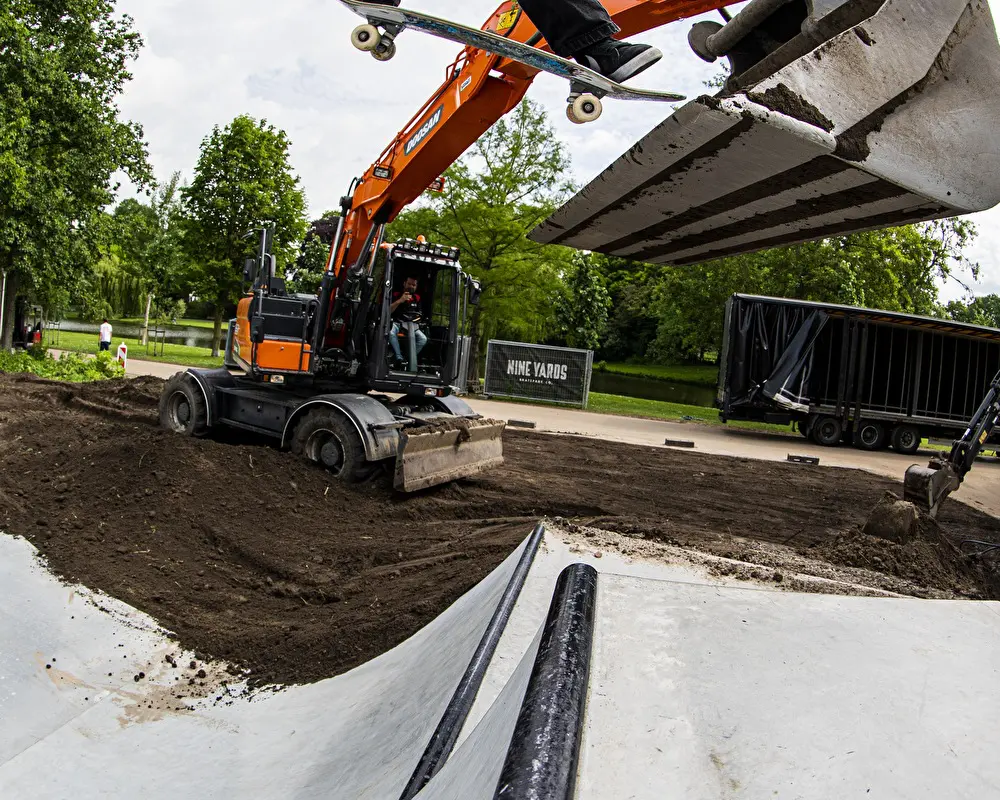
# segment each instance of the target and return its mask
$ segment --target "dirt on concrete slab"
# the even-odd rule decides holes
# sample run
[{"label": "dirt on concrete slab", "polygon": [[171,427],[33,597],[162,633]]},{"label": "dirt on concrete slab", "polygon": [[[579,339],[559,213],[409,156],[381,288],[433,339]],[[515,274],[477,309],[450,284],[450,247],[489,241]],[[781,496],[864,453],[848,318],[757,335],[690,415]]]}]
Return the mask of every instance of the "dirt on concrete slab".
[{"label": "dirt on concrete slab", "polygon": [[410,495],[393,493],[388,473],[360,486],[341,486],[324,471],[264,443],[224,434],[212,439],[189,439],[159,430],[155,411],[162,382],[151,378],[77,385],[59,384],[24,376],[0,375],[0,530],[32,540],[55,573],[115,596],[153,616],[200,656],[225,659],[247,668],[254,683],[303,683],[335,675],[380,654],[414,633],[497,566],[544,516],[611,531],[626,540],[661,542],[725,558],[755,558],[777,569],[798,554],[795,570],[849,569],[863,575],[873,589],[936,597],[1000,598],[996,567],[961,555],[958,544],[965,539],[1000,541],[1000,521],[953,501],[944,506],[937,526],[904,545],[861,535],[868,511],[887,489],[901,494],[901,484],[858,471],[730,458],[572,437],[505,431],[505,467],[479,476]]}]

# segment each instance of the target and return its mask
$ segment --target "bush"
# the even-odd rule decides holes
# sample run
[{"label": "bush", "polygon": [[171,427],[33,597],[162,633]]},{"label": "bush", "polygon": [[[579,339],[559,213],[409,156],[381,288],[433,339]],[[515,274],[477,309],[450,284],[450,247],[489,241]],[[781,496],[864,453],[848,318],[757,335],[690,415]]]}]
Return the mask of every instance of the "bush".
[{"label": "bush", "polygon": [[0,351],[0,372],[13,373],[28,373],[49,379],[76,382],[81,382],[124,377],[124,371],[110,352],[103,352],[91,359],[84,359],[79,354],[65,353],[60,359],[56,360],[42,348],[33,348],[27,351],[12,352]]}]

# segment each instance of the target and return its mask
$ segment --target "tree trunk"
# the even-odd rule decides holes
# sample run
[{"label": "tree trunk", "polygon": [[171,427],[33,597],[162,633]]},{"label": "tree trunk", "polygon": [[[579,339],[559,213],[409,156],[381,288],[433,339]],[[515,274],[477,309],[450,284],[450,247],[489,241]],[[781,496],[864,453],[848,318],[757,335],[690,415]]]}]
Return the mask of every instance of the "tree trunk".
[{"label": "tree trunk", "polygon": [[212,356],[217,358],[220,354],[220,346],[223,314],[224,308],[224,303],[220,301],[215,304],[215,316],[213,338],[213,343]]},{"label": "tree trunk", "polygon": [[[10,349],[13,345],[14,323],[14,316],[15,304],[19,286],[19,280],[16,272],[12,270],[7,271],[6,288],[3,294],[2,328],[0,328],[0,349]],[[0,277],[0,284],[2,284],[2,277]]]},{"label": "tree trunk", "polygon": [[149,332],[148,330],[151,301],[153,296],[150,292],[147,296],[147,299],[143,329],[140,344],[143,345],[148,345],[148,336]]}]

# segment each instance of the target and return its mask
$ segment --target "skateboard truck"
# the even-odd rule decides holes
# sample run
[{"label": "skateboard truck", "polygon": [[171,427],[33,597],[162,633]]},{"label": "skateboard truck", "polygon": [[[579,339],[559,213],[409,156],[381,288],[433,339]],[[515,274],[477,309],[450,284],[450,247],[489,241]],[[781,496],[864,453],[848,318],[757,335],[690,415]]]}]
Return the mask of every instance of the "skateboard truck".
[{"label": "skateboard truck", "polygon": [[369,52],[378,61],[388,61],[396,55],[395,37],[402,31],[405,26],[391,23],[382,23],[383,32],[374,24],[370,22],[358,26],[352,31],[351,42],[355,48],[364,52]]}]

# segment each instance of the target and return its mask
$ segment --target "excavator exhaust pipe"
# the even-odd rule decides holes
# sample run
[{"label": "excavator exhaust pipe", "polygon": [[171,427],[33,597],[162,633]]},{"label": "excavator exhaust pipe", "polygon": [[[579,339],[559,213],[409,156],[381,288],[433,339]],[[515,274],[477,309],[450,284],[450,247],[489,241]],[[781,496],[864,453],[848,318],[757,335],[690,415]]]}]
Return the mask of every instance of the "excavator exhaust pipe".
[{"label": "excavator exhaust pipe", "polygon": [[904,477],[904,499],[912,503],[934,519],[943,501],[954,491],[959,488],[961,482],[951,465],[932,462],[929,468],[914,464],[906,470]]},{"label": "excavator exhaust pipe", "polygon": [[[808,0],[804,3],[752,0],[724,27],[705,22],[692,35],[692,46],[706,60],[727,49],[734,73],[719,96],[699,98],[681,106],[531,234],[531,238],[648,263],[689,264],[799,242],[985,210],[1000,203],[1000,46],[987,0]],[[795,34],[772,50],[762,45],[775,35],[780,17]]]},{"label": "excavator exhaust pipe", "polygon": [[394,487],[399,491],[412,492],[458,479],[470,477],[503,464],[502,435],[505,425],[502,421],[456,417],[440,423],[403,430],[400,434],[400,444],[395,467]]}]

